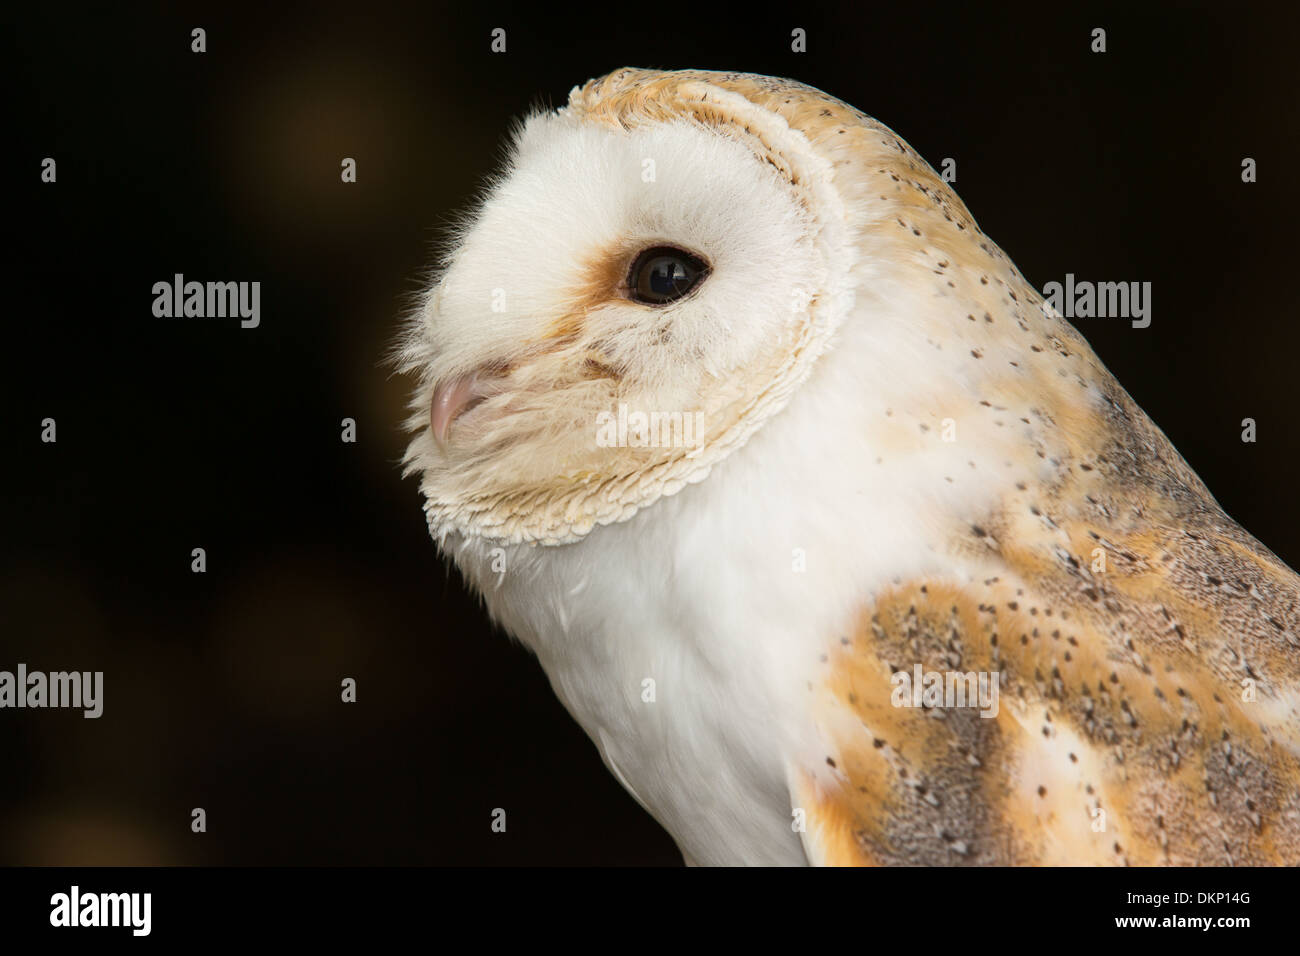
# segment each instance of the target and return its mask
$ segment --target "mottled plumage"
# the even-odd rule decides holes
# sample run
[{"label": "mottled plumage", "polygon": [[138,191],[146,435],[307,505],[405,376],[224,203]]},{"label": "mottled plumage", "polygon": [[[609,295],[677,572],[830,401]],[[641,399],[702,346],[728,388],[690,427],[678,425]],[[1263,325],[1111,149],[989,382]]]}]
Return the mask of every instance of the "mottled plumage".
[{"label": "mottled plumage", "polygon": [[[1069,324],[1044,303],[936,173],[892,131],[848,105],[798,83],[740,74],[622,70],[573,91],[567,110],[532,118],[484,208],[455,244],[406,343],[406,367],[419,371],[409,468],[421,472],[430,528],[501,624],[536,651],[558,693],[620,780],[698,863],[1037,864],[1298,864],[1300,855],[1300,578],[1232,520]],[[622,403],[705,412],[705,441],[697,448],[602,448],[592,441],[594,415]],[[663,309],[627,301],[625,273],[637,249],[672,242],[706,257],[714,270],[692,296]],[[921,670],[997,673],[1002,697],[995,718],[970,707],[894,707],[892,675]],[[638,178],[648,152],[660,157],[654,182]],[[489,308],[493,289],[515,304]]]}]

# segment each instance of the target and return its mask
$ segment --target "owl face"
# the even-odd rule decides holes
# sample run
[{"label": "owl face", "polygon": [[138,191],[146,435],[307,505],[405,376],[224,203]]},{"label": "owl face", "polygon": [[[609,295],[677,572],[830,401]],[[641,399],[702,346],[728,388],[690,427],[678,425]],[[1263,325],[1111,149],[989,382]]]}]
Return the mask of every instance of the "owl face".
[{"label": "owl face", "polygon": [[455,531],[505,541],[571,542],[599,524],[625,519],[655,499],[700,478],[781,403],[807,363],[813,316],[825,314],[829,266],[824,233],[805,194],[793,184],[794,163],[741,124],[673,114],[631,125],[599,121],[573,107],[532,116],[517,130],[505,171],[492,181],[486,199],[460,232],[411,329],[403,358],[422,374],[413,405],[409,469],[423,472],[427,514],[434,535]]}]

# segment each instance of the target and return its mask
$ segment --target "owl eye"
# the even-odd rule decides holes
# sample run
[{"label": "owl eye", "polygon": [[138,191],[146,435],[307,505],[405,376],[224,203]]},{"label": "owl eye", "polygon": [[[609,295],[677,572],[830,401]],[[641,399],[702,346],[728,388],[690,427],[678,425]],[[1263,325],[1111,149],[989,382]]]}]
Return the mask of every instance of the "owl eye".
[{"label": "owl eye", "polygon": [[641,252],[633,263],[628,278],[628,285],[632,299],[649,304],[660,305],[672,302],[684,296],[695,288],[708,275],[709,266],[699,258],[682,250],[670,247],[654,247]]}]

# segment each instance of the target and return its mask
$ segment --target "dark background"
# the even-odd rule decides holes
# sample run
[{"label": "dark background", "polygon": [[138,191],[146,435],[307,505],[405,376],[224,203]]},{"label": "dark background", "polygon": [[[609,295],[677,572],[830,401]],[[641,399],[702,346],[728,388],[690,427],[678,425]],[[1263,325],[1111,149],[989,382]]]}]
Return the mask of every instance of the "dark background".
[{"label": "dark background", "polygon": [[[1141,331],[1118,319],[1077,320],[1095,350],[1204,478],[1225,508],[1293,566],[1300,563],[1297,402],[1297,79],[1294,13],[1226,9],[938,9],[930,4],[707,8],[699,4],[514,7],[496,2],[387,8],[365,3],[289,11],[158,5],[95,11],[61,7],[6,24],[8,270],[3,370],[3,532],[0,539],[0,669],[104,670],[105,716],[85,721],[79,711],[0,711],[0,863],[604,863],[677,864],[674,845],[623,792],[554,698],[535,660],[491,626],[427,538],[415,480],[399,479],[406,383],[382,363],[443,226],[495,164],[509,120],[538,103],[562,105],[571,86],[621,66],[694,67],[787,75],[822,88],[888,123],[932,163],[956,157],[958,194],[1036,287],[1071,272],[1081,279],[1152,281],[1153,325]],[[151,285],[178,271],[193,279],[262,281],[262,324],[153,318]],[[1109,53],[1089,53],[1092,27],[1107,28]],[[340,703],[341,678],[358,679],[359,703]],[[339,442],[341,418],[358,420],[359,443]],[[357,158],[359,183],[340,183],[342,157]],[[40,419],[57,419],[58,444],[40,443]],[[190,808],[207,809],[208,833],[190,833]],[[1242,157],[1259,161],[1259,183],[1240,182]],[[207,29],[208,53],[190,53],[190,29]],[[190,573],[191,548],[207,549],[208,573]],[[508,53],[489,53],[489,32],[506,28]],[[57,185],[39,182],[43,157],[57,159]],[[1258,444],[1241,443],[1242,418],[1258,420]],[[792,28],[808,30],[808,53],[790,52]],[[494,807],[508,810],[508,833],[490,832]]]}]

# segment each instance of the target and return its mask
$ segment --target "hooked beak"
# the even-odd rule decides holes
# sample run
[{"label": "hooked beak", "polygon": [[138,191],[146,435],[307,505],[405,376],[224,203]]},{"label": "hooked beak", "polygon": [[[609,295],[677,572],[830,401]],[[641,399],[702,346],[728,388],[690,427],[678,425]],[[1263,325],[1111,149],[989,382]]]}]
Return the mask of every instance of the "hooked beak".
[{"label": "hooked beak", "polygon": [[498,390],[490,387],[490,379],[482,369],[438,384],[435,388],[431,405],[430,424],[432,435],[441,450],[445,447],[453,424],[463,414]]}]

